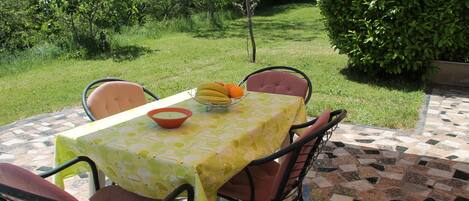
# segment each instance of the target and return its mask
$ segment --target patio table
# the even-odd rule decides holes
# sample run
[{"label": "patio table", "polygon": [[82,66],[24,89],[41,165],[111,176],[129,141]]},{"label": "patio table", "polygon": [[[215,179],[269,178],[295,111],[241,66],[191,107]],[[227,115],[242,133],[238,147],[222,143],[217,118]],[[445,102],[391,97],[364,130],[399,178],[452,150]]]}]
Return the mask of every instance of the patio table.
[{"label": "patio table", "polygon": [[[251,161],[270,154],[277,150],[288,135],[288,131],[291,125],[306,122],[305,106],[302,98],[291,96],[251,92],[239,103],[231,106],[227,112],[207,112],[203,106],[191,99],[189,95],[185,92],[176,96],[157,101],[59,134],[56,139],[56,164],[60,164],[80,155],[88,156],[95,161],[99,169],[113,181],[126,190],[151,198],[163,198],[177,186],[184,183],[191,183],[195,188],[195,199],[199,201],[215,200],[217,190],[233,176],[239,172]],[[193,115],[182,127],[175,129],[162,129],[146,116],[146,112],[152,109],[170,106],[171,105],[192,109]],[[63,179],[87,170],[83,165],[74,167],[54,177],[56,184],[63,187]]]}]

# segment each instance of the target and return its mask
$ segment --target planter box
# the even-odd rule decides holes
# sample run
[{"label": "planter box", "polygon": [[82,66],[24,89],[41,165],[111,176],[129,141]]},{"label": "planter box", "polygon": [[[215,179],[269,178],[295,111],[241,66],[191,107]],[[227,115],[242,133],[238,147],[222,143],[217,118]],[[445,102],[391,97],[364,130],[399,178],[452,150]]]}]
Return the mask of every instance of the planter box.
[{"label": "planter box", "polygon": [[456,86],[469,87],[469,63],[452,62],[444,61],[433,61],[432,63],[437,66],[439,67],[439,71],[432,79],[432,83],[445,85]]}]

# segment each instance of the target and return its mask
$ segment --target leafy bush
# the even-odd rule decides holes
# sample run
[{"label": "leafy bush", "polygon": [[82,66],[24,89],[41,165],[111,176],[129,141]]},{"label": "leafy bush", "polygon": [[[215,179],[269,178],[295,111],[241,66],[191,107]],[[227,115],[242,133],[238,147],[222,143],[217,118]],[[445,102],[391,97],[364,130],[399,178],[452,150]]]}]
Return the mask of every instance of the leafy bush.
[{"label": "leafy bush", "polygon": [[434,0],[430,1],[412,0],[399,1],[395,0],[378,1],[374,0],[320,0],[319,4],[322,13],[325,17],[325,24],[332,44],[340,53],[349,55],[349,66],[371,74],[380,73],[407,75],[417,75],[427,79],[436,69],[431,64],[431,60],[439,59],[463,61],[469,59],[469,0]]},{"label": "leafy bush", "polygon": [[[22,50],[30,47],[35,44],[37,39],[35,36],[37,33],[37,28],[32,20],[30,5],[28,1],[6,0],[1,0],[0,3],[0,53],[11,52],[18,50]],[[18,12],[21,8],[22,12]]]}]

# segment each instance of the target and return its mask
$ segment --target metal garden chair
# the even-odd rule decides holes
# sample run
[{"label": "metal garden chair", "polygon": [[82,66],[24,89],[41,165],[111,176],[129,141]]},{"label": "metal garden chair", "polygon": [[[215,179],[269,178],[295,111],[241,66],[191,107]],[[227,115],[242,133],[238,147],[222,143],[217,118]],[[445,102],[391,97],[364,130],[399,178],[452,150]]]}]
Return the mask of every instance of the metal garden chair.
[{"label": "metal garden chair", "polygon": [[[0,163],[0,200],[5,201],[21,200],[36,201],[78,201],[73,196],[44,179],[53,175],[79,162],[85,162],[89,164],[92,174],[96,192],[90,199],[90,201],[153,201],[153,199],[143,197],[114,185],[105,187],[101,189],[99,188],[99,184],[96,166],[92,160],[84,156],[80,156],[52,170],[42,174],[36,175],[29,171],[20,167],[6,163]],[[183,184],[170,193],[163,201],[175,200],[182,192],[187,192],[188,200],[193,201],[194,197],[194,191],[192,186],[188,184]]]},{"label": "metal garden chair", "polygon": [[312,85],[311,81],[307,75],[303,72],[297,69],[292,67],[282,66],[273,66],[260,69],[246,76],[239,84],[240,85],[246,83],[248,91],[262,92],[279,94],[288,95],[299,96],[304,98],[306,104],[308,103],[311,97],[312,93]]},{"label": "metal garden chair", "polygon": [[[277,201],[289,198],[293,200],[303,200],[302,195],[302,181],[312,167],[314,162],[331,136],[337,126],[345,117],[347,112],[344,110],[338,110],[333,112],[325,112],[318,118],[306,123],[292,127],[292,130],[303,128],[305,129],[296,141],[275,153],[264,158],[252,161],[242,172],[235,176],[223,186],[219,190],[218,195],[229,200],[236,200],[265,201],[270,200]],[[281,163],[276,162],[280,157],[284,157]]]},{"label": "metal garden chair", "polygon": [[82,104],[85,112],[92,122],[93,121],[107,117],[142,105],[147,104],[147,100],[144,95],[147,94],[155,100],[159,100],[159,97],[144,87],[138,84],[123,80],[114,78],[105,78],[103,79],[96,80],[87,85],[82,95]]}]

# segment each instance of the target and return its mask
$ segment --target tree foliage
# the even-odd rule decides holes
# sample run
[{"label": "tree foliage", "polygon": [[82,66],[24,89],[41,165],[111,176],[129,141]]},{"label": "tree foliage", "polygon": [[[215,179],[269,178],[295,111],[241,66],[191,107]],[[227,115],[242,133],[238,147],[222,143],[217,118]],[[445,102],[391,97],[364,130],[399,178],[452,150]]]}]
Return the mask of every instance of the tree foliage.
[{"label": "tree foliage", "polygon": [[30,47],[37,42],[37,35],[40,29],[35,22],[39,20],[40,16],[34,16],[35,11],[33,6],[34,2],[32,1],[4,0],[0,1],[0,53],[8,51],[13,51],[25,49]]},{"label": "tree foliage", "polygon": [[[131,26],[144,23],[149,20],[156,21],[163,21],[173,18],[183,18],[190,19],[193,14],[206,13],[206,19],[216,27],[221,27],[221,22],[217,21],[216,12],[225,9],[236,9],[231,0],[0,0],[0,53],[10,53],[23,50],[42,42],[52,43],[67,50],[83,49],[87,52],[93,53],[109,51],[110,47],[109,37],[111,33],[121,31],[122,26]],[[275,0],[264,0],[266,4],[271,4]],[[243,0],[236,0],[243,3]]]}]

